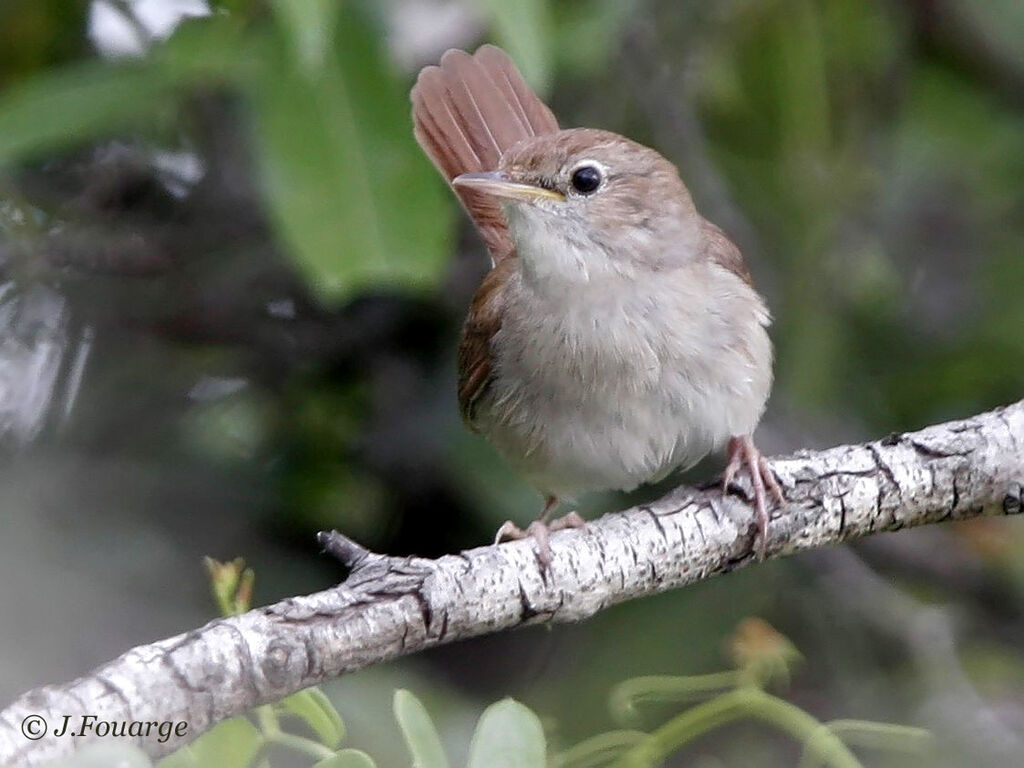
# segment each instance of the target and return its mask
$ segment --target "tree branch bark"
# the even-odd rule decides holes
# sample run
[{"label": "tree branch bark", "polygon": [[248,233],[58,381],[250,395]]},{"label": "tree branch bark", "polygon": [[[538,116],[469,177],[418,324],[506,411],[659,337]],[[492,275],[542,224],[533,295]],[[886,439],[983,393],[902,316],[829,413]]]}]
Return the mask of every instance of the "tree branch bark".
[{"label": "tree branch bark", "polygon": [[[54,737],[53,730],[70,714],[72,729],[84,714],[105,721],[187,721],[187,736],[160,743],[155,732],[137,743],[153,757],[168,753],[225,719],[336,676],[443,643],[532,624],[582,621],[612,604],[690,584],[753,563],[755,527],[751,507],[737,493],[724,497],[719,490],[679,487],[655,503],[602,517],[582,530],[561,531],[552,536],[553,565],[544,573],[529,540],[479,548],[435,559],[391,557],[373,553],[339,534],[321,534],[321,544],[351,569],[344,583],[316,594],[291,598],[132,650],[76,681],[29,691],[0,713],[0,765],[30,766],[65,755],[93,737]],[[790,502],[773,513],[767,549],[769,557],[785,556],[901,528],[990,514],[1019,514],[1024,480],[1024,405],[1023,401],[985,414],[871,442],[778,458],[771,461]],[[32,741],[22,733],[23,720],[31,715],[41,716],[49,726],[44,736]]]}]

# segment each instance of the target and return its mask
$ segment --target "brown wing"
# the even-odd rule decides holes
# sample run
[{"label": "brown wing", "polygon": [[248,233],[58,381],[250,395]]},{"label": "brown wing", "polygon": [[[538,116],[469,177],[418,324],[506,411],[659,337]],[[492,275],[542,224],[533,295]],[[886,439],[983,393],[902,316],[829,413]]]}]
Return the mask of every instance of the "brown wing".
[{"label": "brown wing", "polygon": [[463,419],[470,428],[474,428],[476,403],[485,391],[492,375],[492,340],[500,328],[505,301],[503,291],[514,265],[513,259],[507,259],[498,263],[485,277],[474,296],[463,329],[458,351],[458,400]]},{"label": "brown wing", "polygon": [[704,219],[703,226],[705,247],[710,258],[716,263],[735,274],[752,287],[754,286],[752,277],[744,259],[738,247],[715,225]]},{"label": "brown wing", "polygon": [[[461,50],[450,50],[443,55],[439,66],[428,66],[421,71],[410,96],[413,107],[414,133],[420,145],[448,181],[463,173],[495,170],[503,153],[524,138],[558,130],[557,121],[551,111],[527,85],[509,57],[499,48],[485,44],[472,56]],[[459,198],[482,235],[495,264],[511,255],[514,249],[502,211],[493,198],[471,191],[459,190]]]}]

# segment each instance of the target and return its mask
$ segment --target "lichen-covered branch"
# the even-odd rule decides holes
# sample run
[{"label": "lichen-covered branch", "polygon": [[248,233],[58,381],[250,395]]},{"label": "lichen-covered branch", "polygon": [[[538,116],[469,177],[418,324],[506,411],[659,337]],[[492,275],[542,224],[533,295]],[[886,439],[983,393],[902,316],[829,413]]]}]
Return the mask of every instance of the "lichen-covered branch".
[{"label": "lichen-covered branch", "polygon": [[[388,557],[370,552],[338,534],[322,534],[321,543],[351,569],[347,580],[333,588],[213,622],[184,634],[132,650],[74,682],[31,690],[0,713],[0,765],[35,765],[68,753],[89,738],[55,737],[52,730],[66,716],[95,715],[99,721],[185,721],[188,736],[159,742],[155,731],[138,743],[153,756],[169,752],[220,721],[338,675],[447,642],[531,624],[580,621],[615,603],[683,586],[755,562],[753,512],[739,493],[724,498],[720,490],[680,487],[654,503],[605,516],[582,529],[552,535],[553,564],[542,570],[530,540],[486,547],[436,559]],[[772,462],[790,503],[774,511],[767,547],[768,557],[778,557],[900,528],[991,514],[1019,514],[1024,480],[1024,405],[1023,401],[985,414],[865,444],[775,458]],[[31,741],[21,732],[24,719],[40,715],[51,728],[40,738]]]}]

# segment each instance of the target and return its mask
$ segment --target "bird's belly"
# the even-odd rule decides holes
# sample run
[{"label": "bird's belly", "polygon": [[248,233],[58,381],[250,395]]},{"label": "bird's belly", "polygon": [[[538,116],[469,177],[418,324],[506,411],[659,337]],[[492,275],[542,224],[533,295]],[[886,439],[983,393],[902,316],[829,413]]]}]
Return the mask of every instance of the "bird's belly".
[{"label": "bird's belly", "polygon": [[706,273],[703,282],[686,271],[603,284],[595,281],[572,291],[542,290],[524,280],[512,280],[504,296],[509,305],[491,343],[492,367],[489,385],[476,410],[475,426],[494,443],[509,463],[540,491],[563,497],[590,490],[627,489],[661,479],[675,468],[691,466],[734,436],[750,434],[761,417],[771,384],[771,349],[766,330],[767,314],[762,304],[736,276],[724,271]]},{"label": "bird's belly", "polygon": [[691,465],[726,440],[729,433],[714,422],[713,413],[705,409],[701,415],[713,417],[702,422],[677,408],[670,398],[652,394],[644,398],[625,397],[600,400],[595,397],[580,398],[574,402],[545,399],[539,392],[528,394],[520,390],[517,399],[522,407],[504,411],[504,418],[491,420],[484,431],[510,464],[540,491],[562,497],[571,497],[581,492],[604,489],[631,489],[642,483],[659,480],[676,467]]},{"label": "bird's belly", "polygon": [[[660,480],[675,468],[690,466],[723,445],[734,432],[736,423],[748,417],[735,411],[751,408],[697,366],[678,358],[661,359],[652,350],[634,346],[632,355],[588,357],[578,346],[552,347],[547,354],[509,344],[496,361],[501,374],[494,379],[483,404],[480,428],[515,469],[540,491],[567,498],[589,490],[612,489],[630,490],[640,484]],[[752,407],[759,413],[763,400]]]}]

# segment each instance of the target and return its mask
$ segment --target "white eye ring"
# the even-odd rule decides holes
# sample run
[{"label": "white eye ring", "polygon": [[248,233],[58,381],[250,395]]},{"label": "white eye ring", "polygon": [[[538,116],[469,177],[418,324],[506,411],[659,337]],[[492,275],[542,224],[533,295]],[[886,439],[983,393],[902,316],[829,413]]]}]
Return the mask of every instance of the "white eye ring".
[{"label": "white eye ring", "polygon": [[604,184],[607,177],[607,168],[602,164],[594,160],[584,159],[575,164],[569,173],[569,182],[571,189],[579,195],[588,196],[598,191]]}]

